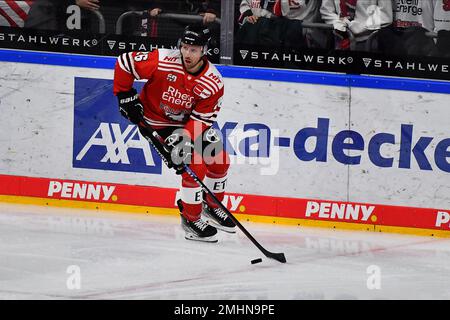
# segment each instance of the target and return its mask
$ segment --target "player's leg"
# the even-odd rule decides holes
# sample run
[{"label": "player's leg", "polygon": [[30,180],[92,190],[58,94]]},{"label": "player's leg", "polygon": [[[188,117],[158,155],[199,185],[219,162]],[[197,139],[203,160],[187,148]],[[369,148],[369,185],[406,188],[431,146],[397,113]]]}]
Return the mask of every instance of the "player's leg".
[{"label": "player's leg", "polygon": [[[183,172],[182,176],[181,199],[177,202],[180,209],[182,226],[186,233],[186,239],[191,240],[195,240],[209,242],[218,242],[216,237],[217,231],[215,227],[210,225],[201,218],[202,210],[203,191],[189,174]],[[203,162],[202,164],[191,164],[190,168],[200,179],[204,179],[206,167]]]},{"label": "player's leg", "polygon": [[[230,164],[230,159],[228,153],[223,148],[223,143],[219,135],[215,135],[208,130],[204,135],[205,146],[203,152],[206,169],[205,177],[203,181],[208,188],[214,193],[218,200],[223,201],[225,193],[228,177],[228,171]],[[236,225],[228,216],[213,200],[209,195],[204,196],[203,210],[203,214],[209,223],[219,229],[231,233],[236,232]],[[212,135],[216,136],[212,140]]]},{"label": "player's leg", "polygon": [[[186,233],[185,238],[189,240],[195,240],[209,242],[217,242],[217,231],[215,227],[209,225],[201,219],[203,194],[202,190],[191,176],[187,173],[182,173],[182,178],[180,192],[181,198],[176,202],[180,210],[181,226]],[[189,165],[190,167],[200,179],[204,179],[206,168],[203,161],[198,161]],[[165,140],[174,133],[174,129],[168,128],[162,130],[158,130],[158,132]],[[195,160],[202,157],[196,154],[194,156]]]}]

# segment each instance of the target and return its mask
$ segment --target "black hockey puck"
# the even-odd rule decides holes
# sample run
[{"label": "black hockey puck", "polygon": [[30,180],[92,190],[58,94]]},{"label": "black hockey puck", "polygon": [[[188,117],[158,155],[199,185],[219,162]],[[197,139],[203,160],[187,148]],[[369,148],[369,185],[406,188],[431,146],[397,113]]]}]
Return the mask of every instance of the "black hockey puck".
[{"label": "black hockey puck", "polygon": [[262,262],[262,259],[260,258],[258,258],[253,260],[252,259],[251,264],[254,264]]}]

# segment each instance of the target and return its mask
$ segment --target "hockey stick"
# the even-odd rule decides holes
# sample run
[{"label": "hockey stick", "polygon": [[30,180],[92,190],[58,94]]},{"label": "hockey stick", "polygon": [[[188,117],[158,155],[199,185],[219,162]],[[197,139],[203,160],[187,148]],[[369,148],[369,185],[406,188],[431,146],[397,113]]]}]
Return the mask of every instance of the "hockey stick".
[{"label": "hockey stick", "polygon": [[[278,261],[282,263],[286,263],[286,259],[284,253],[274,253],[269,251],[262,246],[244,227],[213,193],[203,182],[191,169],[187,164],[183,164],[184,169],[194,180],[202,189],[206,193],[210,196],[213,200],[230,218],[239,228],[256,247],[267,257]],[[142,121],[138,126],[140,132],[144,138],[149,141],[158,153],[165,164],[168,165],[170,161],[166,160],[170,157],[170,151],[166,146],[162,137],[154,130],[145,125]]]}]

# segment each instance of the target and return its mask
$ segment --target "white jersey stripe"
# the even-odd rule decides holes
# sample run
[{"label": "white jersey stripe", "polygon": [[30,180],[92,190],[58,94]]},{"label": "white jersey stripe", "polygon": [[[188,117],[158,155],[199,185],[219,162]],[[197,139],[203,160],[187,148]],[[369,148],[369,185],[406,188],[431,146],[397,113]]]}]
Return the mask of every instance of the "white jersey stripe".
[{"label": "white jersey stripe", "polygon": [[184,72],[176,69],[170,69],[166,68],[158,67],[158,70],[169,72],[172,72],[182,74],[184,75]]},{"label": "white jersey stripe", "polygon": [[171,65],[175,65],[180,66],[181,64],[181,58],[180,61],[175,62],[163,60],[162,61],[160,58],[159,63],[163,63]]},{"label": "white jersey stripe", "polygon": [[192,114],[191,113],[190,118],[191,118],[197,121],[199,121],[209,126],[211,126],[213,122],[208,120],[201,119]]},{"label": "white jersey stripe", "polygon": [[127,60],[129,64],[130,69],[132,72],[134,76],[137,80],[139,80],[141,79],[139,75],[135,70],[134,64],[134,60],[132,56],[132,52],[129,52],[127,55]]},{"label": "white jersey stripe", "polygon": [[179,65],[173,65],[160,62],[159,61],[159,66],[164,67],[170,68],[174,68],[182,70],[184,70],[183,66]]},{"label": "white jersey stripe", "polygon": [[212,80],[206,77],[201,77],[200,79],[214,86],[214,88],[216,88],[215,92],[218,92],[220,89],[220,87]]},{"label": "white jersey stripe", "polygon": [[168,122],[155,120],[145,117],[144,115],[144,119],[145,119],[154,123],[166,124]]},{"label": "white jersey stripe", "polygon": [[123,67],[124,65],[124,70],[128,72],[129,73],[131,73],[128,63],[127,59],[126,58],[126,54],[122,54],[119,58],[122,63]]},{"label": "white jersey stripe", "polygon": [[209,121],[212,122],[217,118],[217,114],[211,116],[205,117],[207,116],[193,115],[197,118],[201,119],[205,121]]},{"label": "white jersey stripe", "polygon": [[147,123],[153,126],[161,126],[180,127],[184,127],[184,124],[180,123],[181,124],[172,123],[156,122],[151,120],[147,118],[145,118],[146,123]]},{"label": "white jersey stripe", "polygon": [[201,113],[194,110],[192,110],[192,113],[196,115],[206,117],[210,117],[218,113],[215,112],[207,113]]},{"label": "white jersey stripe", "polygon": [[199,79],[195,80],[195,81],[206,87],[211,93],[213,96],[216,92],[216,90],[208,84],[204,82]]}]

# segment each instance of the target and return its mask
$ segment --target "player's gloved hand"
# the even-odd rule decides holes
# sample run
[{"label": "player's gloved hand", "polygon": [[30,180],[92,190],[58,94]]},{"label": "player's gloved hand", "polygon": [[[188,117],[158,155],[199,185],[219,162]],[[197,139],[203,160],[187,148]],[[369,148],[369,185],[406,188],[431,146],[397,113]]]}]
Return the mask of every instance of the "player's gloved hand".
[{"label": "player's gloved hand", "polygon": [[120,92],[117,94],[119,105],[119,110],[122,115],[133,123],[138,124],[142,120],[143,116],[143,106],[138,94],[137,93],[136,89],[132,88],[131,90],[124,92]]},{"label": "player's gloved hand", "polygon": [[170,162],[169,166],[175,169],[177,175],[184,173],[185,171],[184,164],[189,165],[192,160],[194,148],[194,144],[189,137],[182,133],[175,132],[164,140],[166,144],[171,150],[171,153],[169,161]]}]

